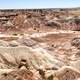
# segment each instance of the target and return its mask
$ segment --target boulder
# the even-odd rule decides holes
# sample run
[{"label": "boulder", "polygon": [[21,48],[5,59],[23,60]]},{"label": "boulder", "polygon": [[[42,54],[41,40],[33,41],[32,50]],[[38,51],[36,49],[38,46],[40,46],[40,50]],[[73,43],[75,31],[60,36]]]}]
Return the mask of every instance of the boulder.
[{"label": "boulder", "polygon": [[79,50],[80,46],[80,38],[78,37],[76,37],[72,39],[71,44],[73,46],[77,47]]}]

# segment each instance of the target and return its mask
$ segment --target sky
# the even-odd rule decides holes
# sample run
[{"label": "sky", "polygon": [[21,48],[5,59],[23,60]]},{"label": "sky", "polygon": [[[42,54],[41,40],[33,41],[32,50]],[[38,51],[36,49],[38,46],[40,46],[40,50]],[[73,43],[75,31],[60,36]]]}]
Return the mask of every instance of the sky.
[{"label": "sky", "polygon": [[71,7],[69,8],[76,7],[80,7],[80,0],[0,0],[0,9],[21,9],[34,8],[68,8]]}]

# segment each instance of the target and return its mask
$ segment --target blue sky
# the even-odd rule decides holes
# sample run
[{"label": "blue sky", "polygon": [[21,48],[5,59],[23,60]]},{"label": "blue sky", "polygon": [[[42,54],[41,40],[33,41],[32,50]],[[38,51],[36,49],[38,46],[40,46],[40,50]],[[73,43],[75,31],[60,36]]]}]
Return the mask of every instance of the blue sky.
[{"label": "blue sky", "polygon": [[16,8],[14,9],[19,8],[60,8],[58,7],[62,8],[63,6],[63,8],[70,7],[80,7],[80,0],[0,0],[0,9],[6,9],[10,8],[8,9],[12,8]]}]

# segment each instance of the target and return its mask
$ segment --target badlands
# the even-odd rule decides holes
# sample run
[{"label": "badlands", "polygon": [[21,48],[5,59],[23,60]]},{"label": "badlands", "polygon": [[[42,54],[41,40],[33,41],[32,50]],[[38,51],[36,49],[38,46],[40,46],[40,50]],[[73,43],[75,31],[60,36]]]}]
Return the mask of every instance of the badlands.
[{"label": "badlands", "polygon": [[69,8],[64,9],[60,9],[56,8],[58,9],[22,9],[14,10],[16,9],[8,10],[0,10],[0,80],[80,80],[80,8],[75,8],[67,9]]}]

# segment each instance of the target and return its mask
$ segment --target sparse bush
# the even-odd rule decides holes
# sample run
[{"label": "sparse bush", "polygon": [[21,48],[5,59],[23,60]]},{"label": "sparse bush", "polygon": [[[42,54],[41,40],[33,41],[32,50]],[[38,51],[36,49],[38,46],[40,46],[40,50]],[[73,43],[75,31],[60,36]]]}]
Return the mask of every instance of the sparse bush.
[{"label": "sparse bush", "polygon": [[16,36],[19,34],[15,33],[12,35]]}]

